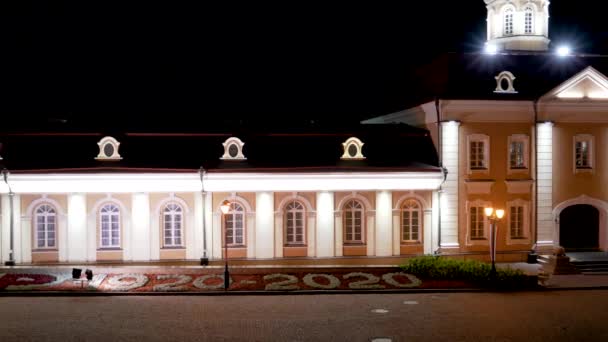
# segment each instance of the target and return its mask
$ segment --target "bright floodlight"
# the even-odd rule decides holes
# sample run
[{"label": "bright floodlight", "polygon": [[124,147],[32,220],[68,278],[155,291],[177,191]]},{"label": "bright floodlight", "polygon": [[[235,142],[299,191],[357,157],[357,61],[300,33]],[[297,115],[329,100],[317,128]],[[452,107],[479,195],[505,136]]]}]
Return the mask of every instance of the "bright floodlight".
[{"label": "bright floodlight", "polygon": [[566,46],[560,46],[559,48],[558,46],[557,52],[558,56],[562,57],[570,55],[571,51],[570,47]]},{"label": "bright floodlight", "polygon": [[221,205],[220,208],[223,214],[227,214],[229,212],[230,208],[230,201],[226,200],[224,200]]},{"label": "bright floodlight", "polygon": [[495,210],[491,207],[486,207],[484,210],[485,215],[488,217],[492,216],[492,215],[494,211]]},{"label": "bright floodlight", "polygon": [[494,44],[486,44],[485,47],[485,52],[488,54],[494,55],[495,54],[498,52],[498,47]]}]

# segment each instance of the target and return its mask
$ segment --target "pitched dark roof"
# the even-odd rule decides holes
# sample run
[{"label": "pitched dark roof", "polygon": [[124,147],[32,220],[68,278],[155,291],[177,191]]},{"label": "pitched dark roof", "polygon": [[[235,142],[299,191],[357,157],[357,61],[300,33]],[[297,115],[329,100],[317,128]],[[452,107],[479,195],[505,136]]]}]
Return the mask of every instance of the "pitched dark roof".
[{"label": "pitched dark roof", "polygon": [[[513,53],[491,55],[480,53],[450,53],[442,55],[431,63],[417,70],[417,78],[418,90],[412,95],[410,103],[411,107],[431,100],[435,98],[448,99],[479,100],[536,100],[590,65],[603,74],[608,75],[608,56],[602,55],[576,55],[561,57],[549,52],[527,52]],[[509,71],[515,76],[514,87],[517,94],[495,94],[496,84],[495,77],[503,71]]]},{"label": "pitched dark roof", "polygon": [[[98,161],[94,159],[99,153],[97,142],[107,134],[99,132],[49,132],[45,133],[23,132],[0,133],[0,141],[3,145],[0,154],[5,159],[0,162],[12,172],[190,172],[204,167],[211,172],[219,171],[230,172],[316,172],[351,171],[439,171],[437,154],[428,131],[405,125],[359,125],[350,127],[316,128],[242,127],[234,130],[218,129],[201,132],[181,132],[175,133],[125,132],[112,134],[120,143],[119,152],[123,159],[119,161]],[[350,161],[340,160],[342,153],[342,143],[354,135],[364,142],[363,153],[367,158],[362,161]],[[245,144],[243,150],[247,161],[220,161],[224,151],[222,143],[232,136],[240,138]]]}]

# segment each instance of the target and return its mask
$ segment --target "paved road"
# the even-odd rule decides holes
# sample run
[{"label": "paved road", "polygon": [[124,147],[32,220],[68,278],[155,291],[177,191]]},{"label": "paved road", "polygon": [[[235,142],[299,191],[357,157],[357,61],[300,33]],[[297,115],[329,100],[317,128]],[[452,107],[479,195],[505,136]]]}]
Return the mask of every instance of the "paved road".
[{"label": "paved road", "polygon": [[[608,341],[608,290],[584,291],[509,293],[384,294],[264,296],[230,296],[220,297],[198,296],[36,297],[0,297],[0,341],[190,341],[370,341],[375,338],[388,338],[397,341]],[[377,308],[388,312],[373,312]]]}]

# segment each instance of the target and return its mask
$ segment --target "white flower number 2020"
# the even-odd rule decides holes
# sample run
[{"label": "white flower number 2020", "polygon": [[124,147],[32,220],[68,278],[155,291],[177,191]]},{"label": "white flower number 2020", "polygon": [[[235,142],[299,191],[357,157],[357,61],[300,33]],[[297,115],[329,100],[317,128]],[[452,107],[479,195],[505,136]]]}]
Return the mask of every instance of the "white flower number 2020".
[{"label": "white flower number 2020", "polygon": [[[340,280],[333,275],[325,274],[306,274],[303,278],[303,282],[308,286],[315,288],[324,289],[334,289],[340,286]],[[326,284],[321,284],[316,281],[315,278],[324,278],[330,283]]]},{"label": "white flower number 2020", "polygon": [[263,277],[264,281],[269,281],[284,278],[285,280],[270,283],[265,285],[265,290],[299,290],[298,282],[298,278],[292,275],[284,274],[270,274]]}]

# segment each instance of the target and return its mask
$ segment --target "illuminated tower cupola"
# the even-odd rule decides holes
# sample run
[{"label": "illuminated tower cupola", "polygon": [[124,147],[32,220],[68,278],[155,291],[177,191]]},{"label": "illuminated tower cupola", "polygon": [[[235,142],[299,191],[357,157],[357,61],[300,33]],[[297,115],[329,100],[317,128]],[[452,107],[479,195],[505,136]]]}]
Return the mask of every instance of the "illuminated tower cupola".
[{"label": "illuminated tower cupola", "polygon": [[550,2],[547,0],[484,0],[487,6],[488,13],[487,20],[487,42],[488,46],[494,47],[499,51],[547,51],[550,41],[548,36],[549,26],[549,6]]}]

